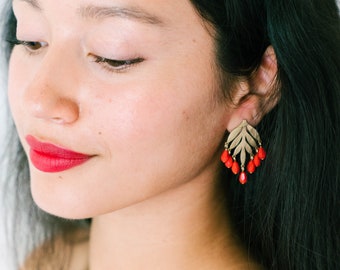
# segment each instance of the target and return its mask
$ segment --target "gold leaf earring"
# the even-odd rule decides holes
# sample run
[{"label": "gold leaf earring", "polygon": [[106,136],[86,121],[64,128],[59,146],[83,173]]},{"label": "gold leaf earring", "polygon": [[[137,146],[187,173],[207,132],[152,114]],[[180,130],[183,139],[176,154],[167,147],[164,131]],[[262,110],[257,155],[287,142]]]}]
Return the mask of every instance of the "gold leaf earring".
[{"label": "gold leaf earring", "polygon": [[[263,149],[261,140],[259,135],[256,129],[249,124],[246,120],[243,120],[241,124],[232,131],[230,133],[224,146],[225,150],[223,152],[221,156],[221,160],[227,168],[231,169],[235,175],[239,174],[239,182],[244,185],[247,181],[247,177],[246,170],[251,174],[255,172],[256,168],[260,166],[262,160],[264,160],[266,156],[266,151]],[[246,167],[247,153],[251,157]]]}]

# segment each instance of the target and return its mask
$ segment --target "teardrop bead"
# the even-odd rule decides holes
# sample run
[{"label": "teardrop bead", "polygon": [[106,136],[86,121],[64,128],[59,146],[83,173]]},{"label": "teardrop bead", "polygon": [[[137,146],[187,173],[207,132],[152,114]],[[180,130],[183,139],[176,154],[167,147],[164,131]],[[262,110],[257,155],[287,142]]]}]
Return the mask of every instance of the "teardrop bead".
[{"label": "teardrop bead", "polygon": [[226,162],[228,159],[230,155],[228,151],[226,150],[224,150],[221,156],[221,160],[223,163],[227,163]]},{"label": "teardrop bead", "polygon": [[261,161],[258,155],[259,154],[256,154],[253,159],[254,165],[257,167],[259,167],[261,163]]},{"label": "teardrop bead", "polygon": [[240,167],[238,163],[236,162],[238,161],[234,161],[231,168],[232,171],[235,175],[239,173],[240,169]]},{"label": "teardrop bead", "polygon": [[243,186],[247,181],[247,176],[245,172],[244,171],[240,173],[239,177],[239,181]]},{"label": "teardrop bead", "polygon": [[225,161],[225,166],[230,169],[233,165],[234,161],[232,157],[232,156],[229,155],[229,156],[226,162]]},{"label": "teardrop bead", "polygon": [[247,165],[247,171],[251,174],[255,172],[256,168],[256,167],[253,160],[250,160]]},{"label": "teardrop bead", "polygon": [[262,160],[264,160],[266,156],[266,152],[262,146],[260,148],[259,146],[258,153],[258,157]]}]

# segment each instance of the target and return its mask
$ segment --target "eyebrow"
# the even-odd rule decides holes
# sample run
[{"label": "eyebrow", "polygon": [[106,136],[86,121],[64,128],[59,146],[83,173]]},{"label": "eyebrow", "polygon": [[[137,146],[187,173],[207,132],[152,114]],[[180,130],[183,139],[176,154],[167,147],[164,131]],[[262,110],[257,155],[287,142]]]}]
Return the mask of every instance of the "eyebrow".
[{"label": "eyebrow", "polygon": [[137,7],[119,7],[114,6],[110,7],[89,5],[89,6],[82,7],[78,9],[79,14],[84,18],[89,19],[94,19],[99,20],[111,17],[115,17],[124,18],[135,20],[143,23],[155,25],[162,25],[163,21],[158,17],[149,13],[142,9]]},{"label": "eyebrow", "polygon": [[[165,23],[160,18],[138,7],[130,7],[108,6],[101,6],[90,5],[81,7],[76,11],[82,18],[89,19],[101,20],[107,18],[116,17],[134,20],[147,24],[156,25],[162,25]],[[36,0],[19,0],[27,3],[36,9],[41,11],[42,9],[38,1]]]},{"label": "eyebrow", "polygon": [[38,0],[21,0],[19,1],[25,2],[29,4],[33,7],[39,10],[42,10],[38,2],[36,1]]}]

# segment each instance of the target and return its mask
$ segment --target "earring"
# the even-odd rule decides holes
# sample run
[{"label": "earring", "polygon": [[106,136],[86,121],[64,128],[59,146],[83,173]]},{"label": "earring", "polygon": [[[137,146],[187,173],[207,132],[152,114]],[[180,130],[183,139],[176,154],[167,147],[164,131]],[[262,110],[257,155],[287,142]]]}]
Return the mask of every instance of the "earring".
[{"label": "earring", "polygon": [[[247,175],[245,170],[247,170],[250,175],[255,172],[256,168],[260,166],[262,160],[264,160],[266,156],[266,151],[263,149],[261,140],[259,135],[255,128],[250,125],[246,120],[243,120],[241,124],[237,127],[230,133],[224,146],[225,150],[223,152],[221,156],[221,160],[227,168],[231,169],[234,174],[236,175],[240,173],[239,178],[239,182],[244,185],[247,181]],[[250,159],[246,166],[247,155],[249,153]],[[239,159],[237,156],[240,154]],[[238,159],[240,163],[239,166]]]}]

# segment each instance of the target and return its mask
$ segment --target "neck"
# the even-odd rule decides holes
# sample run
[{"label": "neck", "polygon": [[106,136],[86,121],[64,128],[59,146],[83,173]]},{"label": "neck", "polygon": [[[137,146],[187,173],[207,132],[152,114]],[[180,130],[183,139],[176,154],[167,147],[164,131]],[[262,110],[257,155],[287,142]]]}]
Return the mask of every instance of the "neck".
[{"label": "neck", "polygon": [[114,212],[94,218],[91,226],[90,241],[90,270],[105,269],[129,270],[140,269],[222,269],[248,262],[230,227],[224,206],[225,204],[216,190],[215,185],[211,182],[196,180],[175,189],[143,202]]}]

